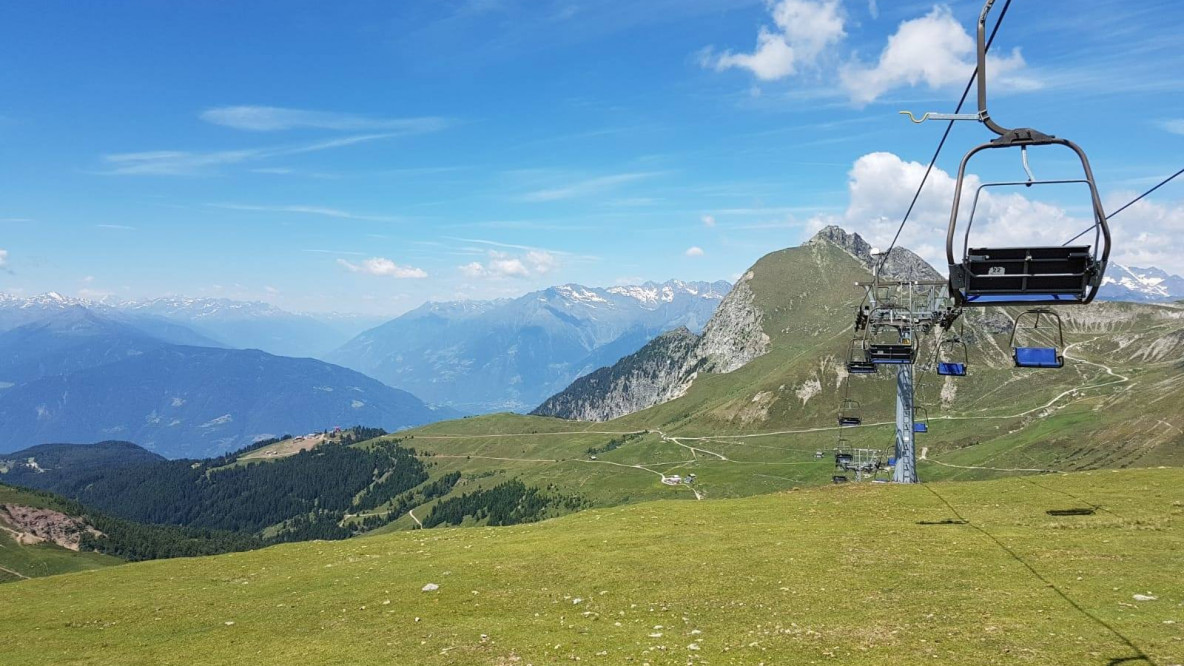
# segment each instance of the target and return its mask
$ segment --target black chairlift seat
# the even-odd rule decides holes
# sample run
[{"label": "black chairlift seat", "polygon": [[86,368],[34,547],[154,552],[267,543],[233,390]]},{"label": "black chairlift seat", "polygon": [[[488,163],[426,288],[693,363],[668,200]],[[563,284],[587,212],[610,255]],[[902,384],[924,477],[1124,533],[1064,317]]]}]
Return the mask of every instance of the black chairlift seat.
[{"label": "black chairlift seat", "polygon": [[900,343],[896,344],[871,344],[868,348],[867,355],[870,362],[877,365],[885,364],[896,365],[912,364],[915,360],[915,348],[913,344]]},{"label": "black chairlift seat", "polygon": [[861,425],[862,421],[860,414],[860,406],[858,402],[848,399],[844,399],[841,404],[838,415],[838,425],[841,427],[852,427]]},{"label": "black chairlift seat", "polygon": [[959,273],[950,279],[960,290],[959,294],[967,305],[1048,304],[1073,304],[1085,302],[1096,270],[1089,246],[1054,246],[1048,247],[1000,248],[976,248],[968,250],[965,262],[952,268]]},{"label": "black chairlift seat", "polygon": [[852,340],[851,344],[848,350],[846,367],[849,374],[856,375],[869,375],[877,373],[876,365],[869,360],[866,348],[866,340],[861,338],[857,338]]},{"label": "black chairlift seat", "polygon": [[[1029,129],[1008,130],[995,140],[972,149],[963,159],[959,168],[946,242],[946,251],[949,264],[949,290],[956,306],[1087,304],[1093,300],[1101,286],[1111,247],[1111,236],[1091,167],[1084,152],[1073,142]],[[1010,186],[1061,185],[1084,184],[1089,188],[1094,223],[1092,244],[1051,246],[970,247],[971,230],[982,193],[986,188]],[[1068,180],[1033,180],[1030,170],[1028,181],[986,183],[979,186],[964,226],[961,261],[955,258],[954,248],[968,161],[980,151],[1003,148],[1020,148],[1023,152],[1026,170],[1028,146],[1055,146],[1070,148],[1081,161],[1084,178]]]}]

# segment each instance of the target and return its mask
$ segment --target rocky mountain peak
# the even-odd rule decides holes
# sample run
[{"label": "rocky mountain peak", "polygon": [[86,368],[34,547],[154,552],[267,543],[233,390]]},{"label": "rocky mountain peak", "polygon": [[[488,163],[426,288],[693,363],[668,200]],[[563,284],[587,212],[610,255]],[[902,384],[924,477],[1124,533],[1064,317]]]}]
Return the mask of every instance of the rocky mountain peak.
[{"label": "rocky mountain peak", "polygon": [[828,243],[838,247],[857,259],[874,274],[878,265],[883,261],[881,275],[887,278],[901,280],[941,280],[945,277],[923,259],[908,249],[899,246],[893,248],[885,261],[883,255],[873,255],[871,245],[857,233],[849,232],[837,225],[830,225],[823,228],[804,244],[808,246],[823,243]]}]

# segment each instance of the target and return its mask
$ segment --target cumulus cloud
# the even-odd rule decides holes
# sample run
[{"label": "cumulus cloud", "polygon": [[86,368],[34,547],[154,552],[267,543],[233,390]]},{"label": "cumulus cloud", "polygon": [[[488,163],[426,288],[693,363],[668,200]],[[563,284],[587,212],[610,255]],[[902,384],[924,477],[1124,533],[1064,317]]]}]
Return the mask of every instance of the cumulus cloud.
[{"label": "cumulus cloud", "polygon": [[[861,234],[874,246],[887,249],[925,171],[925,165],[905,160],[891,153],[879,152],[865,155],[857,160],[849,174],[849,200],[847,210],[841,215],[817,217],[810,221],[811,230],[816,230],[827,224],[837,224]],[[1092,217],[1070,213],[1062,207],[1015,192],[997,190],[983,192],[975,215],[971,244],[977,246],[1033,244],[1059,245],[1092,224]],[[945,241],[956,178],[935,167],[897,244],[912,249],[944,273],[946,266]],[[967,175],[960,220],[965,220],[969,212],[973,192],[981,182],[977,176]],[[1087,198],[1087,192],[1083,187],[1071,190],[1054,190],[1059,195],[1074,194]],[[961,252],[961,235],[955,245],[955,257]]]},{"label": "cumulus cloud", "polygon": [[[963,84],[974,70],[976,56],[976,38],[954,18],[949,6],[935,5],[927,15],[901,22],[874,62],[866,63],[856,56],[839,53],[839,47],[846,36],[845,17],[838,0],[768,0],[767,5],[775,27],[761,26],[757,36],[757,45],[752,52],[715,52],[708,48],[701,56],[701,65],[720,71],[735,68],[746,69],[761,81],[774,81],[801,74],[803,70],[823,70],[824,78],[839,81],[837,87],[857,104],[868,104],[894,89],[924,85],[933,90]],[[989,56],[988,71],[994,85],[1011,90],[1028,90],[1041,87],[1039,82],[1022,74],[1026,64],[1018,48],[1003,56]],[[878,5],[872,0],[867,8],[874,19],[878,14]]]},{"label": "cumulus cloud", "polygon": [[715,227],[717,222],[715,217],[709,214],[702,216],[702,222],[706,227],[710,228]]},{"label": "cumulus cloud", "polygon": [[837,43],[845,36],[844,23],[838,0],[779,0],[766,2],[775,27],[762,26],[758,32],[756,48],[750,53],[726,51],[718,55],[709,50],[702,56],[702,64],[720,71],[735,68],[748,70],[759,79],[767,81],[781,79],[797,73],[802,67],[811,65],[826,48]]},{"label": "cumulus cloud", "polygon": [[0,269],[5,271],[9,270],[9,265],[8,260],[9,254],[8,250],[4,249],[0,249]]},{"label": "cumulus cloud", "polygon": [[399,265],[389,259],[381,257],[374,257],[356,264],[343,259],[336,259],[339,265],[351,272],[383,277],[391,277],[399,279],[421,279],[429,277],[427,272],[417,267]]},{"label": "cumulus cloud", "polygon": [[308,128],[348,131],[402,131],[410,133],[428,132],[443,128],[446,123],[444,119],[436,117],[379,118],[347,113],[329,112],[266,106],[226,106],[208,109],[200,114],[202,120],[214,124],[249,131],[273,131]]},{"label": "cumulus cloud", "polygon": [[685,251],[685,256],[690,257],[702,257],[705,253],[703,249],[697,246],[692,246]]},{"label": "cumulus cloud", "polygon": [[[840,69],[841,80],[852,100],[858,103],[870,103],[891,89],[904,86],[914,87],[925,83],[932,90],[965,83],[976,66],[976,39],[954,18],[950,8],[936,5],[927,16],[902,22],[896,33],[890,37],[876,64],[870,66],[858,61],[851,62]],[[1012,89],[1037,87],[1034,81],[1015,75],[1026,64],[1018,48],[1005,57],[988,56],[987,71],[994,81]]]},{"label": "cumulus cloud", "polygon": [[552,253],[545,250],[532,249],[517,255],[495,250],[488,251],[488,258],[484,263],[475,261],[458,267],[462,274],[471,278],[527,278],[541,276],[552,272],[558,268],[559,264],[558,258]]}]

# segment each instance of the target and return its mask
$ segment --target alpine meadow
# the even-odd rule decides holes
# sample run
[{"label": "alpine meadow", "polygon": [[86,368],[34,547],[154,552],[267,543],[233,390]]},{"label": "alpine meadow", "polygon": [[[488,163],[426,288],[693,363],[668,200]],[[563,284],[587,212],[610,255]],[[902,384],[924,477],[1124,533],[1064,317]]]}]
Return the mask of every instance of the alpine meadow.
[{"label": "alpine meadow", "polygon": [[498,1],[86,5],[59,1],[0,8],[0,257],[0,664],[99,664],[700,665],[913,664],[1184,665],[1184,163],[1183,8],[1166,0],[1037,3],[1030,0],[949,0],[927,5],[856,0]]}]

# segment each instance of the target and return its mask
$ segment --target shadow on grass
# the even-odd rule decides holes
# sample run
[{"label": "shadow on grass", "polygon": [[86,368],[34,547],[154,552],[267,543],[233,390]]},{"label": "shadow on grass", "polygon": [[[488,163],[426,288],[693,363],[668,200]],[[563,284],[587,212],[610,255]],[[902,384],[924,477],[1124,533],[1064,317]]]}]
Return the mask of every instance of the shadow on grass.
[{"label": "shadow on grass", "polygon": [[1106,662],[1108,666],[1116,666],[1120,664],[1137,663],[1144,663],[1156,666],[1155,662],[1139,648],[1128,638],[1114,627],[1085,609],[1003,542],[980,526],[972,524],[967,520],[941,495],[928,484],[923,484],[925,488],[941,501],[957,518],[991,540],[1013,559],[1024,567],[1049,588],[1080,613],[1105,629],[1121,641],[1134,652],[1134,656],[1120,657],[1115,657]]}]

